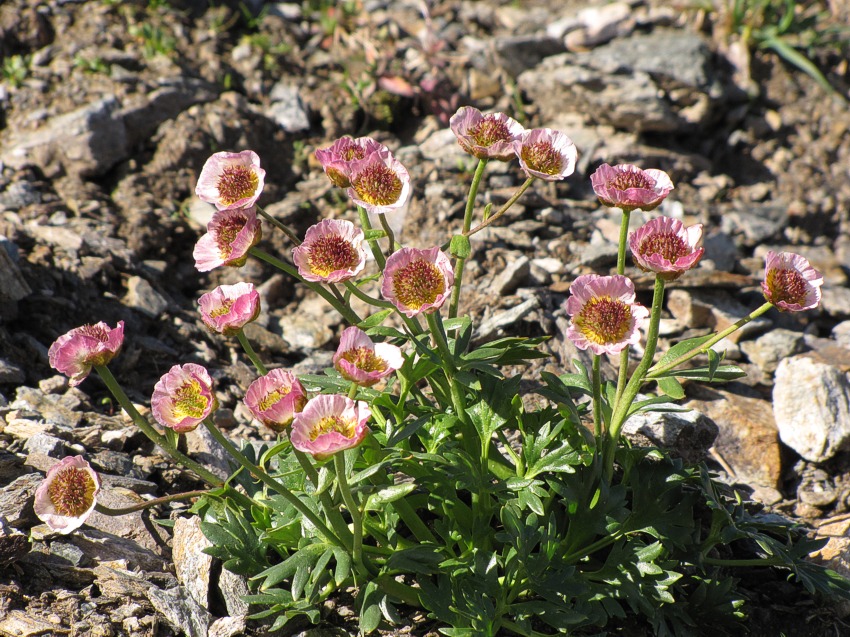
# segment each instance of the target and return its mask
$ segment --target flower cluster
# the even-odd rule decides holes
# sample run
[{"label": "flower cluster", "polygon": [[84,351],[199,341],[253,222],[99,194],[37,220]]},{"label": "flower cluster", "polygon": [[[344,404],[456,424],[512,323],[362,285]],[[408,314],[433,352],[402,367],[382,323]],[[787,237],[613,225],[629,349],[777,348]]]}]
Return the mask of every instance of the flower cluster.
[{"label": "flower cluster", "polygon": [[[800,254],[767,252],[762,289],[766,303],[730,328],[685,342],[656,360],[665,287],[699,265],[703,226],[656,214],[629,235],[631,212],[656,210],[675,187],[666,172],[629,165],[602,165],[589,179],[601,205],[622,211],[616,273],[577,275],[563,309],[569,317],[568,339],[592,358],[591,372],[577,362],[578,374],[545,375],[543,395],[560,405],[530,413],[516,395],[519,380],[498,369],[540,359],[539,339],[508,337],[477,345],[472,320],[457,313],[471,236],[500,217],[534,183],[564,180],[576,170],[577,148],[565,133],[547,128],[526,129],[509,115],[462,107],[449,121],[460,147],[477,159],[461,230],[442,246],[402,246],[386,218],[408,204],[411,175],[387,146],[370,137],[343,137],[315,154],[327,177],[357,209],[359,224],[347,219],[322,219],[307,229],[303,239],[258,206],[266,175],[254,151],[216,153],[204,164],[195,193],[217,208],[193,252],[198,271],[243,264],[250,255],[276,267],[325,299],[348,323],[325,373],[305,376],[280,367],[268,369],[251,345],[248,324],[261,314],[260,292],[248,281],[219,286],[197,299],[200,319],[211,332],[237,339],[258,374],[241,397],[252,419],[278,438],[271,445],[238,447],[215,426],[217,374],[194,362],[173,365],[155,384],[150,401],[153,424],[140,414],[106,366],[122,347],[125,323],[86,325],[59,337],[49,350],[50,364],[78,385],[94,369],[143,433],[212,487],[194,507],[217,543],[215,555],[252,569],[260,591],[291,581],[291,590],[272,596],[289,617],[324,600],[335,590],[361,586],[362,614],[377,621],[396,598],[418,604],[447,624],[460,617],[470,635],[505,629],[527,633],[535,620],[560,630],[560,598],[548,598],[550,573],[531,576],[513,567],[517,539],[547,536],[546,546],[527,543],[528,563],[549,564],[556,554],[588,597],[566,609],[591,608],[606,590],[586,583],[599,575],[594,553],[615,541],[623,543],[625,560],[646,550],[641,536],[656,535],[651,525],[622,534],[622,521],[655,523],[652,498],[638,497],[645,456],[630,455],[619,439],[627,418],[661,401],[637,399],[644,385],[651,382],[674,399],[685,395],[678,378],[713,380],[741,377],[708,348],[773,306],[789,313],[815,308],[820,301],[823,278]],[[65,534],[85,523],[93,511],[111,514],[98,500],[100,477],[80,455],[52,466],[35,495],[34,512],[52,529]],[[488,205],[473,228],[478,189],[489,161],[516,161],[525,181],[493,215]],[[214,474],[180,450],[180,436],[202,426],[241,468],[227,479]],[[670,553],[660,536],[657,549],[644,563],[672,583],[679,561],[690,571],[705,558],[705,543],[686,560]],[[494,581],[511,580],[509,587],[489,586],[485,617],[448,583],[471,582],[483,574]],[[254,247],[263,238],[260,217],[285,233],[292,244],[289,262]],[[634,281],[626,276],[627,249],[636,268],[655,275],[651,305],[640,304]],[[613,498],[605,507],[578,506],[563,494],[598,494],[602,488]],[[603,382],[601,356],[619,356],[620,371],[616,384]],[[650,477],[670,502],[673,485],[658,462]],[[456,559],[478,546],[489,547],[481,564]],[[259,546],[256,562],[245,559],[244,529],[251,529],[251,546]],[[706,367],[680,366],[703,353],[710,358]],[[545,599],[553,611],[541,614],[527,601]],[[629,509],[637,501],[645,502],[639,516],[609,512]],[[571,390],[590,397],[587,403],[572,403]],[[631,350],[641,350],[638,365],[629,366]],[[615,462],[629,469],[618,484]],[[658,516],[680,515],[664,505]],[[609,610],[590,612],[595,623]],[[689,481],[687,488],[697,490],[702,481]]]}]

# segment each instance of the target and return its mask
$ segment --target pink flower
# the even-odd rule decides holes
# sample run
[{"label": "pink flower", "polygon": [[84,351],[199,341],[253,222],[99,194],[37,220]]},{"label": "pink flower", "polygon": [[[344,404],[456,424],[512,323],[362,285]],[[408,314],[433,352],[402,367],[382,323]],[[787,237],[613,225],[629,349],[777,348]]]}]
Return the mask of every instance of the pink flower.
[{"label": "pink flower", "polygon": [[410,190],[410,177],[408,171],[392,154],[388,149],[374,151],[364,159],[349,163],[351,185],[346,192],[350,199],[356,204],[373,213],[386,213],[402,207],[406,203]]},{"label": "pink flower", "polygon": [[33,508],[37,516],[53,530],[63,534],[68,534],[83,525],[94,509],[101,486],[100,478],[83,457],[79,455],[64,458],[49,469],[44,480],[36,490]]},{"label": "pink flower", "polygon": [[223,265],[237,267],[244,265],[249,249],[258,243],[262,236],[261,224],[257,217],[255,208],[241,208],[216,211],[207,227],[207,232],[198,241],[193,252],[196,269],[202,273]]},{"label": "pink flower", "polygon": [[642,170],[636,166],[629,164],[612,166],[603,163],[591,176],[591,181],[594,191],[602,204],[608,207],[617,207],[627,212],[639,208],[646,211],[656,208],[674,188],[673,183],[665,172],[655,169]]},{"label": "pink flower", "polygon": [[235,335],[248,323],[256,319],[260,311],[260,296],[251,283],[241,282],[234,285],[223,285],[216,288],[211,292],[201,296],[198,301],[203,322],[211,331],[228,336]]},{"label": "pink flower", "polygon": [[366,387],[371,386],[401,367],[404,361],[401,351],[398,347],[387,343],[374,343],[365,332],[353,326],[346,329],[342,334],[339,347],[333,358],[334,367],[345,379]]},{"label": "pink flower", "polygon": [[212,379],[205,368],[196,364],[188,363],[183,365],[175,365],[156,383],[151,400],[151,408],[154,418],[163,426],[180,433],[184,433],[193,430],[219,406],[212,388]]},{"label": "pink flower", "polygon": [[260,157],[252,150],[244,150],[239,153],[216,153],[205,162],[194,193],[204,201],[213,204],[220,210],[230,210],[234,208],[248,208],[254,205],[262,192],[266,173],[260,166]]},{"label": "pink flower", "polygon": [[302,412],[296,414],[290,435],[290,440],[294,448],[311,455],[318,460],[323,460],[340,451],[354,447],[360,444],[369,431],[366,423],[371,416],[371,411],[365,402],[352,400],[347,397],[338,395],[319,395],[308,401]]},{"label": "pink flower", "polygon": [[355,139],[349,136],[345,136],[335,141],[329,148],[315,150],[315,155],[333,185],[342,188],[347,188],[351,187],[350,174],[350,166],[353,162],[364,159],[376,151],[389,151],[387,147],[370,137],[363,137]]},{"label": "pink flower", "polygon": [[70,377],[70,386],[77,386],[89,375],[93,366],[107,365],[118,353],[123,343],[124,333],[124,322],[120,320],[114,329],[102,322],[73,329],[57,339],[48,349],[49,366]]},{"label": "pink flower", "polygon": [[238,153],[220,152],[213,154],[206,162],[199,177],[195,192],[201,200],[213,204],[220,210],[252,207],[263,191],[265,172],[261,167],[258,155],[249,149]]},{"label": "pink flower", "polygon": [[436,247],[425,250],[410,248],[404,248],[394,253],[387,259],[381,291],[383,297],[390,301],[404,314],[409,317],[436,311],[450,296],[455,279],[449,258]]},{"label": "pink flower", "polygon": [[244,401],[246,405],[257,420],[277,432],[285,431],[291,424],[295,415],[303,409],[307,401],[305,389],[295,376],[290,372],[280,369],[274,369],[251,383],[246,393]]},{"label": "pink flower", "polygon": [[686,271],[696,266],[704,252],[703,248],[697,246],[702,236],[702,224],[697,224],[687,228],[678,220],[666,217],[658,217],[645,224],[629,236],[629,247],[637,264],[641,269],[659,274],[667,281],[675,280]]},{"label": "pink flower", "polygon": [[574,172],[577,158],[577,150],[571,139],[564,133],[546,128],[523,131],[519,139],[514,142],[514,149],[523,170],[527,176],[547,181],[560,181]]},{"label": "pink flower", "polygon": [[571,294],[566,304],[566,310],[572,319],[567,335],[577,348],[584,350],[589,349],[597,355],[618,353],[628,346],[637,343],[640,338],[640,329],[650,314],[646,308],[635,302],[635,291],[633,283],[623,275],[605,276],[591,274],[579,276],[573,283],[570,290]]},{"label": "pink flower", "polygon": [[823,278],[820,272],[811,266],[807,259],[798,254],[787,252],[776,253],[770,250],[765,256],[765,278],[761,285],[766,300],[773,304],[781,311],[797,312],[815,308],[819,305],[821,298],[821,292],[820,288],[823,284]]},{"label": "pink flower", "polygon": [[502,161],[507,161],[514,158],[516,154],[514,146],[514,142],[518,140],[525,130],[521,124],[503,113],[484,114],[476,108],[465,106],[459,109],[450,119],[450,127],[464,151],[480,159],[494,159]]},{"label": "pink flower", "polygon": [[367,256],[363,231],[349,221],[328,219],[322,221],[308,229],[303,243],[292,250],[293,260],[300,274],[305,280],[313,282],[341,282],[351,279],[364,269]]}]

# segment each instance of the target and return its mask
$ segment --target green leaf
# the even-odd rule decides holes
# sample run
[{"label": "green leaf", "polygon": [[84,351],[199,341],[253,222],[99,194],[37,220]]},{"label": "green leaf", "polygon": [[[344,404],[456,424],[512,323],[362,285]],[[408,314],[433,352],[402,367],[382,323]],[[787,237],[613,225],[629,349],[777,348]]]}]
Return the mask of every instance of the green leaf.
[{"label": "green leaf", "polygon": [[471,245],[468,236],[460,234],[457,234],[452,237],[450,244],[450,254],[456,258],[467,259],[471,253]]},{"label": "green leaf", "polygon": [[393,311],[392,309],[384,309],[373,314],[361,321],[358,325],[364,331],[374,327],[380,326],[383,322]]},{"label": "green leaf", "polygon": [[376,228],[364,230],[364,240],[369,241],[380,239],[386,237],[386,232],[382,229]]},{"label": "green leaf", "polygon": [[721,361],[725,356],[725,351],[720,354],[713,349],[709,349],[707,353],[708,357],[709,380],[713,379],[716,372]]},{"label": "green leaf", "polygon": [[296,571],[302,566],[315,564],[318,559],[330,546],[323,543],[316,543],[301,548],[292,555],[282,562],[262,571],[252,578],[252,580],[265,579],[260,589],[263,590],[295,575]]},{"label": "green leaf", "polygon": [[416,489],[416,484],[412,482],[391,485],[381,488],[368,496],[365,507],[366,511],[378,511],[384,508],[385,505],[393,502],[404,497]]},{"label": "green leaf", "polygon": [[659,360],[655,367],[661,367],[672,362],[680,357],[697,349],[714,336],[714,334],[709,334],[703,336],[687,339],[678,343],[669,349]]},{"label": "green leaf", "polygon": [[679,382],[675,377],[670,376],[666,376],[658,379],[658,386],[664,394],[676,400],[684,398],[685,394],[684,390]]},{"label": "green leaf", "polygon": [[746,372],[734,365],[723,365],[716,367],[713,372],[709,366],[680,370],[672,370],[659,375],[658,379],[682,378],[706,381],[707,382],[725,382],[746,376]]},{"label": "green leaf", "polygon": [[377,583],[373,581],[369,581],[364,588],[362,595],[362,604],[360,610],[360,621],[359,625],[361,634],[367,634],[372,632],[379,626],[382,616],[380,605],[381,600],[386,596],[378,589]]}]

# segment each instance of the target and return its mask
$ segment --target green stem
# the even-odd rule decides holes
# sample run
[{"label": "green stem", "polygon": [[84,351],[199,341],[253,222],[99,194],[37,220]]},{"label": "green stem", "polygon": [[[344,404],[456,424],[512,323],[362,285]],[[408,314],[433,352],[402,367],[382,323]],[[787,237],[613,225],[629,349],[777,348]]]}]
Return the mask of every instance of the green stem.
[{"label": "green stem", "polygon": [[335,535],[315,513],[311,510],[296,496],[288,489],[250,461],[225,437],[208,418],[203,421],[208,430],[216,441],[240,464],[252,475],[279,494],[307,519],[328,541],[343,548],[348,548],[340,538]]},{"label": "green stem", "polygon": [[392,575],[383,575],[375,579],[380,591],[381,590],[409,605],[418,608],[422,606],[419,598],[418,590],[397,581]]},{"label": "green stem", "polygon": [[160,447],[179,463],[194,472],[203,480],[213,486],[218,487],[223,487],[226,482],[198,463],[189,458],[168,442],[167,438],[156,430],[137,410],[111,372],[106,366],[95,366],[95,369],[106,385],[109,390],[118,401],[121,406],[139,428],[149,439]]},{"label": "green stem", "polygon": [[516,476],[523,477],[525,473],[524,463],[522,459],[512,448],[506,435],[502,429],[497,429],[496,434],[506,451],[513,461],[516,469]]},{"label": "green stem", "polygon": [[609,434],[604,454],[604,461],[605,477],[610,481],[613,474],[613,468],[614,456],[622,427],[626,420],[631,405],[645,380],[647,372],[653,361],[657,345],[658,334],[665,289],[665,281],[660,275],[656,275],[654,293],[644,354],[637,368],[625,388],[619,400],[615,403],[609,426]]},{"label": "green stem", "polygon": [[590,555],[595,552],[617,541],[626,534],[622,532],[617,532],[612,535],[606,536],[582,549],[573,552],[567,555],[563,558],[563,562],[572,563]]},{"label": "green stem", "polygon": [[506,212],[521,196],[530,186],[533,182],[535,178],[529,177],[518,190],[498,211],[464,234],[470,236],[489,226]]},{"label": "green stem", "polygon": [[95,510],[103,514],[111,516],[117,516],[124,515],[139,511],[161,504],[199,497],[211,493],[207,490],[195,490],[161,497],[153,499],[131,506],[119,508],[110,508],[100,503],[96,503]]},{"label": "green stem", "polygon": [[388,258],[396,249],[397,244],[399,247],[401,245],[396,243],[395,237],[391,227],[390,226],[387,221],[384,214],[379,214],[378,217],[383,230],[386,234],[388,239],[388,252],[387,256]]},{"label": "green stem", "polygon": [[349,280],[344,282],[345,287],[355,296],[361,300],[373,306],[394,309],[395,307],[391,302],[374,297],[362,291],[356,284]]},{"label": "green stem", "polygon": [[363,571],[366,571],[365,565],[363,561],[362,542],[363,538],[363,522],[361,513],[349,487],[346,472],[344,455],[341,451],[334,455],[334,467],[336,471],[337,482],[345,505],[351,515],[353,526],[353,540],[352,557],[355,563],[359,565]]},{"label": "green stem", "polygon": [[[625,271],[626,249],[628,238],[628,232],[630,223],[631,209],[622,209],[621,223],[619,236],[617,266],[617,274],[624,275]],[[628,374],[628,364],[630,352],[630,346],[626,346],[620,354],[620,362],[616,392],[615,397],[615,404],[618,403],[626,385]]]},{"label": "green stem", "polygon": [[260,375],[266,375],[268,371],[263,362],[259,358],[245,335],[243,330],[241,328],[236,335],[246,354]]},{"label": "green stem", "polygon": [[[371,251],[380,270],[385,270],[386,260],[376,239],[370,239],[368,242]],[[361,206],[357,206],[360,222],[364,231],[372,230],[372,226],[367,211]]]},{"label": "green stem", "polygon": [[285,262],[278,259],[258,248],[252,247],[249,251],[253,256],[270,264],[302,282],[315,292],[321,296],[351,324],[355,325],[361,321],[358,315],[349,307],[342,303],[330,292],[319,284],[314,282],[306,281],[298,272],[297,268]]},{"label": "green stem", "polygon": [[[329,492],[325,490],[318,496],[321,504],[337,536],[350,542],[352,537],[351,533],[338,508],[331,499]],[[317,490],[319,485],[318,474],[311,461],[304,452],[302,452],[294,447],[291,447],[292,452],[307,477]]]},{"label": "green stem", "polygon": [[592,360],[592,391],[593,413],[594,433],[600,440],[603,435],[603,426],[601,420],[601,356],[594,354]]},{"label": "green stem", "polygon": [[[462,233],[466,234],[470,231],[474,209],[474,205],[488,159],[479,159],[470,187],[465,208]],[[457,316],[460,295],[463,279],[463,274],[466,258],[458,257],[455,264],[454,281],[454,287],[452,291],[449,308],[449,318],[453,318]]]},{"label": "green stem", "polygon": [[430,331],[437,348],[443,360],[448,381],[451,381],[456,368],[454,362],[454,357],[449,348],[446,335],[439,312],[426,313],[426,320]]},{"label": "green stem", "polygon": [[774,305],[769,302],[767,302],[726,329],[718,333],[709,340],[672,361],[663,365],[652,367],[646,375],[646,379],[649,380],[656,378],[665,373],[676,368],[683,363],[691,359],[700,354],[704,354],[715,344],[724,338],[766,312]]},{"label": "green stem", "polygon": [[297,246],[302,243],[293,230],[267,213],[261,206],[257,206],[257,210],[261,216],[273,225],[286,234],[289,239]]}]

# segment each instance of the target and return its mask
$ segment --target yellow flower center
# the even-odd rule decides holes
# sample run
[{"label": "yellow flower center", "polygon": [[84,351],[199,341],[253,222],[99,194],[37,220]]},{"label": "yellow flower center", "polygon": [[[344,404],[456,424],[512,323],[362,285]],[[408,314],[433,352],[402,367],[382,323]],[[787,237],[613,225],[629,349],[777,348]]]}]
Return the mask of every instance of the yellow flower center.
[{"label": "yellow flower center", "polygon": [[175,419],[191,418],[196,419],[203,418],[210,403],[209,397],[204,395],[201,385],[198,381],[193,380],[185,382],[175,394],[173,400],[172,412]]},{"label": "yellow flower center", "polygon": [[781,301],[792,304],[805,305],[808,288],[808,284],[800,272],[795,269],[774,269],[767,273],[767,286],[771,293],[771,302],[775,304]]},{"label": "yellow flower center", "polygon": [[554,175],[559,173],[562,168],[562,158],[560,154],[549,141],[542,140],[537,142],[526,144],[522,147],[521,154],[523,160],[529,169],[548,175]]},{"label": "yellow flower center", "polygon": [[214,318],[226,315],[229,313],[234,303],[234,299],[224,299],[219,307],[215,308],[209,312],[209,317]]},{"label": "yellow flower center", "polygon": [[96,483],[88,471],[74,467],[66,467],[58,472],[48,488],[48,495],[56,511],[64,516],[77,517],[86,512],[92,504],[96,489]]},{"label": "yellow flower center", "polygon": [[607,296],[591,298],[574,319],[574,323],[589,341],[597,344],[614,343],[622,341],[629,329],[631,322],[632,314],[630,306],[620,300]]},{"label": "yellow flower center", "polygon": [[443,274],[436,265],[422,258],[398,269],[393,278],[393,289],[397,299],[405,307],[416,310],[426,304],[434,303],[438,296],[446,292],[446,284]]},{"label": "yellow flower center", "polygon": [[348,350],[342,354],[342,358],[353,365],[358,369],[367,372],[384,372],[387,368],[387,362],[382,358],[376,355],[373,349],[365,347],[360,347]]},{"label": "yellow flower center", "polygon": [[239,165],[231,165],[224,168],[216,183],[220,201],[226,205],[230,205],[242,199],[250,197],[255,193],[259,183],[258,176],[251,167]]},{"label": "yellow flower center", "polygon": [[337,415],[331,415],[321,419],[313,427],[310,432],[310,440],[315,441],[317,437],[334,431],[350,439],[354,437],[356,432],[356,423],[345,421]]},{"label": "yellow flower center", "polygon": [[473,139],[476,144],[483,147],[488,147],[497,142],[504,141],[511,141],[511,136],[510,131],[505,121],[496,119],[493,115],[487,115],[472,128],[469,131],[469,137]]},{"label": "yellow flower center", "polygon": [[642,171],[624,171],[618,172],[615,178],[606,185],[611,188],[618,190],[623,191],[633,188],[647,189],[652,190],[656,183]]},{"label": "yellow flower center", "polygon": [[325,235],[310,243],[308,250],[308,263],[311,271],[314,275],[325,277],[336,271],[350,269],[356,267],[359,262],[358,252],[352,244],[339,235]]},{"label": "yellow flower center", "polygon": [[357,177],[352,186],[360,199],[372,205],[385,206],[397,202],[403,190],[403,183],[394,171],[382,163],[375,162],[369,164]]},{"label": "yellow flower center", "polygon": [[659,255],[673,264],[679,258],[689,254],[689,247],[681,237],[675,233],[665,232],[663,233],[654,233],[646,238],[639,246],[639,251],[640,255],[646,257],[654,255]]},{"label": "yellow flower center", "polygon": [[246,216],[237,214],[238,215],[231,215],[224,219],[216,228],[216,241],[220,254],[223,259],[227,259],[233,252],[233,243],[236,239],[239,233],[245,226],[248,220]]},{"label": "yellow flower center", "polygon": [[284,387],[282,386],[268,393],[258,402],[258,406],[261,411],[266,411],[282,400],[286,396],[291,392],[291,387]]}]

